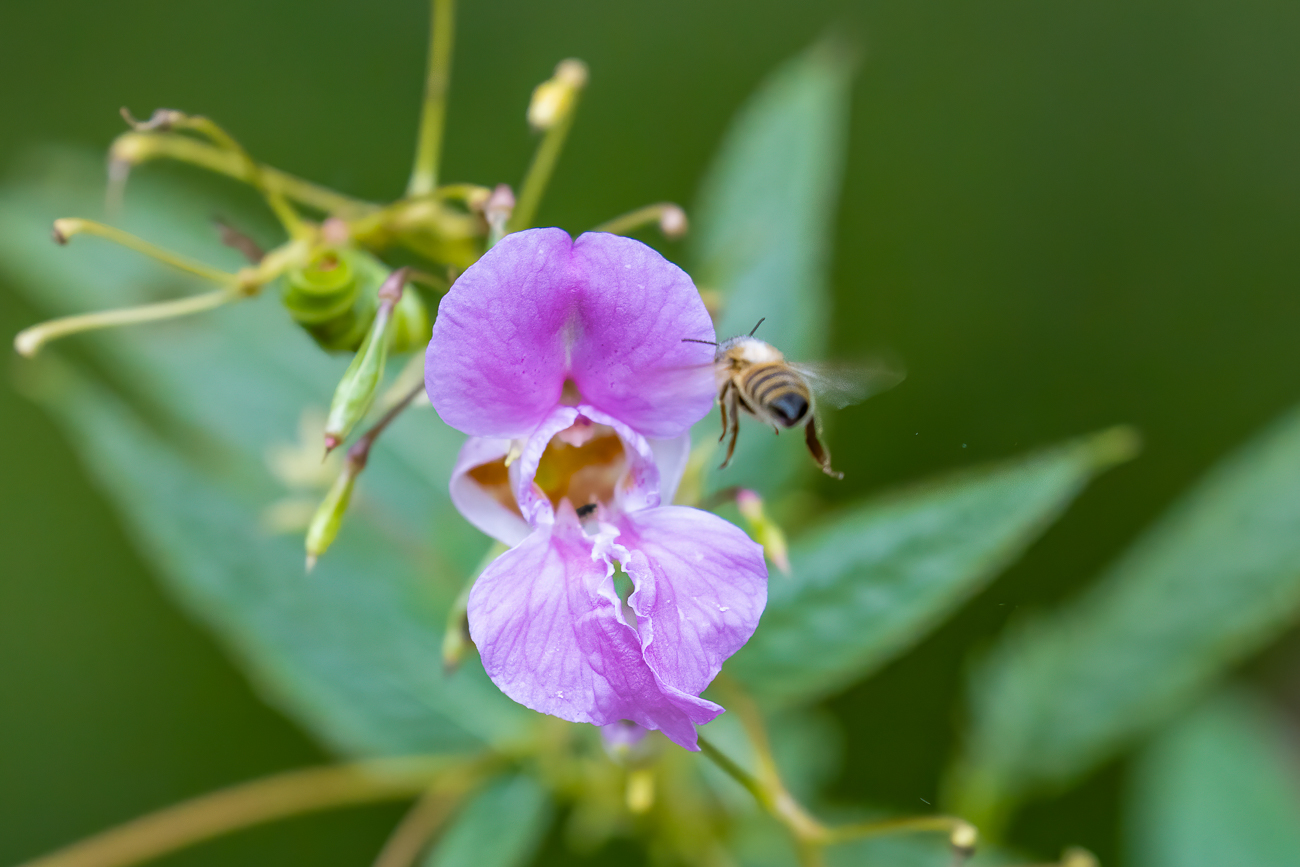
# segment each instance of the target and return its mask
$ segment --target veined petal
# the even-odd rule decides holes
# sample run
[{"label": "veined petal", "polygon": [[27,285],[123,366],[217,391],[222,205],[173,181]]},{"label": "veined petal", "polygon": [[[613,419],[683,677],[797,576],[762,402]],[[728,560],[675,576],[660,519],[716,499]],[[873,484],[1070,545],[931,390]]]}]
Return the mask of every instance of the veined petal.
[{"label": "veined petal", "polygon": [[672,439],[652,439],[648,441],[659,473],[659,483],[660,503],[664,505],[671,504],[686,470],[690,455],[691,442],[690,433],[688,432]]},{"label": "veined petal", "polygon": [[584,401],[649,437],[675,438],[708,412],[715,396],[711,347],[682,339],[711,340],[715,332],[690,277],[650,248],[632,239],[601,233],[587,233],[574,243],[564,231],[554,228],[529,230],[506,236],[459,278],[441,302],[426,357],[426,390],[443,421],[469,435],[510,439],[526,436],[559,404],[565,380],[572,378]]},{"label": "veined petal", "polygon": [[513,488],[503,466],[499,471],[504,478],[497,480],[484,480],[471,474],[476,468],[494,465],[506,456],[510,447],[510,440],[472,437],[466,441],[459,454],[451,475],[450,497],[457,510],[476,528],[508,545],[516,545],[531,533],[532,529],[515,508],[503,501],[502,493],[513,499]]},{"label": "veined petal", "polygon": [[552,228],[508,234],[457,279],[450,291],[441,300],[426,355],[425,379],[428,396],[443,421],[469,435],[511,439],[525,436],[544,419],[559,402],[567,370],[565,331],[570,328],[580,289],[571,264],[572,241],[565,231]]},{"label": "veined petal", "polygon": [[712,370],[713,348],[704,344],[683,342],[683,338],[714,340],[712,323],[690,276],[649,247],[633,239],[605,233],[585,233],[573,245],[574,271],[583,281],[579,336],[572,349],[571,375],[586,402],[626,423],[646,437],[673,438],[710,412],[716,393]]},{"label": "veined petal", "polygon": [[491,564],[476,581],[468,602],[469,628],[487,674],[506,695],[532,709],[572,721],[604,725],[627,719],[647,728],[660,730],[677,744],[696,750],[695,726],[710,721],[723,711],[718,705],[666,685],[646,663],[636,630],[622,620],[611,565],[603,558],[592,559],[593,541],[584,537],[572,508],[564,507],[554,524],[542,527]]},{"label": "veined petal", "polygon": [[625,515],[618,523],[623,532],[617,540],[630,554],[621,564],[636,588],[628,601],[636,616],[645,659],[663,682],[690,695],[702,692],[719,672],[724,661],[744,645],[757,626],[766,603],[767,571],[762,548],[740,529],[712,513],[686,507],[668,506]]}]

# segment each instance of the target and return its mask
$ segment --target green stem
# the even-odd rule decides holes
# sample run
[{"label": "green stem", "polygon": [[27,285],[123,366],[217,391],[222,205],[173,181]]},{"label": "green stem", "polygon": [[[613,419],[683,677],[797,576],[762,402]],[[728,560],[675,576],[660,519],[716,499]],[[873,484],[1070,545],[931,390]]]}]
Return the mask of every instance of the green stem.
[{"label": "green stem", "polygon": [[100,237],[140,253],[177,269],[223,284],[232,284],[236,282],[236,276],[192,259],[173,253],[122,230],[93,221],[77,218],[60,218],[53,223],[53,236],[57,243],[66,244],[74,235],[87,234]]},{"label": "green stem", "polygon": [[122,867],[148,860],[231,831],[295,815],[344,806],[407,798],[427,790],[439,777],[450,774],[477,777],[483,772],[484,760],[453,763],[433,757],[414,757],[402,759],[387,759],[286,772],[207,794],[155,812],[30,862],[22,867]]},{"label": "green stem", "polygon": [[53,319],[24,330],[14,337],[15,350],[25,357],[32,357],[47,343],[73,334],[106,328],[176,318],[212,309],[248,296],[230,289],[220,289],[207,293],[154,304],[108,310]]},{"label": "green stem", "polygon": [[415,197],[432,193],[437,187],[440,157],[444,133],[447,96],[449,86],[454,37],[454,22],[455,0],[432,0],[430,46],[426,85],[414,165],[407,189],[407,197]]},{"label": "green stem", "polygon": [[255,175],[259,173],[266,186],[280,191],[288,198],[310,208],[329,214],[356,216],[376,210],[380,206],[352,198],[269,166],[257,164],[254,172],[240,156],[189,136],[162,132],[128,132],[116,138],[109,155],[115,164],[130,166],[161,158],[183,162],[251,184]]},{"label": "green stem", "polygon": [[579,92],[574,92],[570,106],[545,132],[527,172],[516,204],[506,227],[507,233],[517,232],[530,227],[538,209],[552,174],[557,163],[575,116]]}]

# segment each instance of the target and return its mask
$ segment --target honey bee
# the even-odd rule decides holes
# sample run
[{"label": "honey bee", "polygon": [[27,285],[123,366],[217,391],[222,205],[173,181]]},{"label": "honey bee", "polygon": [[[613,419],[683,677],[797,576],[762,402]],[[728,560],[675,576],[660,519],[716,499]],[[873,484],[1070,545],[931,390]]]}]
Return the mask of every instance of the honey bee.
[{"label": "honey bee", "polygon": [[832,468],[829,451],[822,442],[822,426],[817,410],[818,402],[837,408],[858,402],[895,385],[903,379],[903,372],[886,365],[862,365],[795,363],[787,361],[779,349],[753,336],[765,319],[760,319],[748,335],[735,336],[720,343],[688,338],[684,341],[716,345],[714,368],[723,427],[719,442],[731,436],[721,469],[728,466],[734,454],[739,431],[740,411],[772,427],[775,432],[804,425],[806,445],[812,457],[825,474],[838,479],[844,476]]}]

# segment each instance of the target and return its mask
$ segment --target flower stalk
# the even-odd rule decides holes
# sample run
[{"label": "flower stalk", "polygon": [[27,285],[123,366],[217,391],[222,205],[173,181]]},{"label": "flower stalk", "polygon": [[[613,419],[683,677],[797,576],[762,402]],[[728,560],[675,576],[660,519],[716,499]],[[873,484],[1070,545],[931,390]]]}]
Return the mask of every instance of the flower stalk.
[{"label": "flower stalk", "polygon": [[406,192],[407,197],[418,197],[433,193],[437,187],[441,149],[444,133],[447,95],[449,88],[454,36],[455,0],[432,0],[430,44],[424,101],[422,109],[415,161]]},{"label": "flower stalk", "polygon": [[701,751],[722,770],[750,792],[762,808],[787,827],[799,848],[801,861],[807,867],[822,863],[821,850],[826,846],[865,838],[915,832],[935,832],[947,834],[959,865],[973,854],[978,836],[976,828],[961,818],[943,815],[907,817],[870,821],[838,826],[827,826],[807,811],[786,788],[780,776],[761,714],[755,702],[737,683],[722,674],[715,683],[739,717],[754,750],[758,773],[752,775],[702,736],[698,739]]},{"label": "flower stalk", "polygon": [[213,792],[152,813],[22,865],[26,867],[122,867],[146,861],[229,832],[301,814],[341,807],[408,798],[424,792],[440,781],[448,785],[468,787],[491,771],[495,760],[487,758],[454,761],[431,756],[384,759],[290,771]]},{"label": "flower stalk", "polygon": [[552,78],[539,85],[534,91],[528,111],[528,121],[533,128],[543,132],[543,138],[539,144],[521,187],[517,203],[507,225],[507,232],[516,232],[531,226],[572,124],[581,92],[585,87],[588,77],[587,67],[582,61],[570,58],[559,63]]},{"label": "flower stalk", "polygon": [[689,222],[685,211],[678,205],[669,201],[646,206],[611,219],[594,228],[593,231],[625,235],[647,226],[657,225],[664,236],[671,240],[678,240],[688,232]]}]

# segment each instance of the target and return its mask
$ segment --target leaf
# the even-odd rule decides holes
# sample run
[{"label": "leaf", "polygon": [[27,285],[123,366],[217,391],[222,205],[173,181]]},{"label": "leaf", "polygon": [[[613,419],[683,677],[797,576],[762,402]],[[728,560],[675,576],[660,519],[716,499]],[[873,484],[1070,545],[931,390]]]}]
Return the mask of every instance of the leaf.
[{"label": "leaf", "polygon": [[[335,545],[309,580],[304,576],[302,534],[278,535],[265,528],[261,514],[283,497],[317,500],[322,491],[296,489],[273,477],[265,461],[268,447],[294,441],[304,407],[324,408],[346,359],[326,357],[293,325],[274,297],[265,297],[185,320],[132,327],[67,341],[85,362],[72,370],[45,357],[23,369],[36,393],[64,427],[91,475],[122,514],[128,531],[179,600],[229,645],[268,696],[336,749],[351,753],[399,753],[468,749],[515,735],[532,715],[503,697],[478,670],[464,670],[451,681],[441,675],[440,640],[445,613],[469,568],[488,543],[465,526],[448,501],[445,485],[460,439],[427,409],[410,411],[381,438],[359,487],[359,498]],[[78,238],[65,250],[48,241],[50,221],[67,213],[94,214],[100,197],[100,161],[66,154],[47,159],[0,193],[0,266],[37,305],[52,313],[90,310],[181,294],[192,284],[136,254],[94,238]],[[126,228],[173,249],[234,269],[230,251],[218,246],[209,223],[211,200],[179,186],[147,177],[135,181],[128,195]],[[434,549],[426,541],[431,531],[444,542]]]},{"label": "leaf", "polygon": [[1251,697],[1230,692],[1214,698],[1161,733],[1138,759],[1129,806],[1131,849],[1130,863],[1138,867],[1224,867],[1229,864],[1256,867],[1292,867],[1300,863],[1300,758],[1284,725]]},{"label": "leaf", "polygon": [[[827,271],[846,143],[852,61],[843,45],[824,41],[775,70],[737,115],[702,184],[693,228],[696,283],[706,292],[716,292],[724,308],[717,330],[720,338],[748,332],[761,317],[766,318],[759,335],[795,360],[817,359],[824,354],[830,305]],[[741,484],[769,494],[779,491],[796,469],[808,461],[801,436],[764,437],[756,425],[746,424],[731,468],[712,477],[713,487]],[[721,426],[716,413],[700,429],[717,430]]]},{"label": "leaf", "polygon": [[425,860],[424,867],[513,867],[530,862],[550,822],[554,809],[549,795],[532,777],[519,774],[496,779],[468,804]]},{"label": "leaf", "polygon": [[728,663],[728,672],[747,683],[756,694],[770,701],[792,702],[812,700],[856,681],[915,643],[1018,556],[1056,518],[1097,472],[1132,456],[1136,443],[1131,430],[1117,428],[1009,462],[968,473],[856,507],[791,546],[791,577],[774,576],[769,583],[769,603],[753,639]]},{"label": "leaf", "polygon": [[1236,662],[1265,644],[1295,618],[1300,604],[1300,411],[1293,411],[1211,471],[1114,564],[1082,599],[1054,615],[1037,618],[1009,634],[977,671],[971,683],[972,725],[964,760],[955,778],[958,809],[978,824],[996,823],[1016,800],[1034,791],[1061,787],[1120,750],[1125,743],[1169,717]]}]

